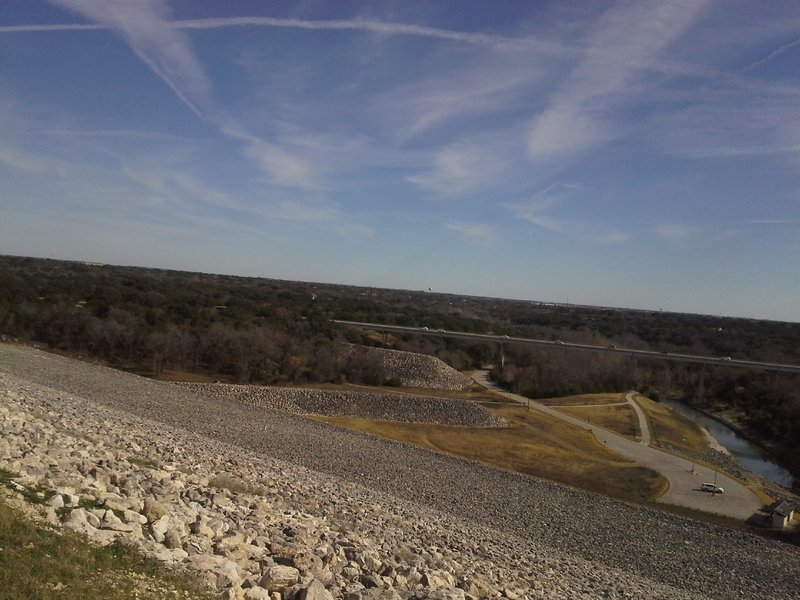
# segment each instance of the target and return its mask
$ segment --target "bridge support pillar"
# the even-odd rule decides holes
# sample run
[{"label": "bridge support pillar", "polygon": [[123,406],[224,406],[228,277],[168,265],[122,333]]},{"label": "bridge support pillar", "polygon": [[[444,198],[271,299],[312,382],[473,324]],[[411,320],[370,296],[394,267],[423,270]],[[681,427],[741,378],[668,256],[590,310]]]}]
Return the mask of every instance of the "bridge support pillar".
[{"label": "bridge support pillar", "polygon": [[701,369],[698,391],[698,403],[702,405],[704,394],[705,367],[705,363],[703,363]]}]

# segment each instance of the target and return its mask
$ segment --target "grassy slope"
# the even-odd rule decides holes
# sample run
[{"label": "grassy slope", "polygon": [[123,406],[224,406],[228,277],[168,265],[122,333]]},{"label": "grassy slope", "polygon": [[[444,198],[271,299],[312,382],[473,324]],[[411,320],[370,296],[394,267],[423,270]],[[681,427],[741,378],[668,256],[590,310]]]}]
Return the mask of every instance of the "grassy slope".
[{"label": "grassy slope", "polygon": [[162,600],[178,598],[209,599],[218,597],[195,584],[189,575],[170,573],[156,563],[129,549],[116,546],[101,548],[87,544],[84,538],[67,529],[55,530],[31,519],[9,505],[5,498],[0,498],[0,600],[41,600],[63,598],[87,600],[114,598],[118,600]]},{"label": "grassy slope", "polygon": [[558,409],[570,415],[590,422],[632,439],[634,439],[640,434],[638,420],[635,411],[629,406],[608,406],[574,407],[565,406]]},{"label": "grassy slope", "polygon": [[702,453],[709,447],[709,440],[701,428],[687,418],[673,411],[669,408],[638,394],[635,400],[644,411],[650,422],[654,441],[664,443],[693,452]]}]

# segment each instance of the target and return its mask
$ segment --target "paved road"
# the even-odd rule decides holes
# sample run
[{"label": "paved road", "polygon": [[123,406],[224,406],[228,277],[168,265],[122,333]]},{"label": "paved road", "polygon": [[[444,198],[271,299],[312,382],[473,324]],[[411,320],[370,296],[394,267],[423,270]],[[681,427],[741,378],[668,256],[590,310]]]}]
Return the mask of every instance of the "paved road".
[{"label": "paved road", "polygon": [[[523,404],[592,432],[598,440],[611,450],[660,473],[669,481],[669,490],[656,501],[663,503],[675,505],[745,520],[761,507],[758,497],[747,487],[731,477],[704,466],[694,464],[686,459],[655,449],[641,441],[634,441],[591,423],[515,394],[505,392],[488,380],[486,371],[478,371],[472,374],[475,381],[512,402]],[[724,494],[712,494],[698,490],[702,482],[716,482],[724,488]],[[647,426],[641,430],[649,433]]]},{"label": "paved road", "polygon": [[650,428],[649,423],[643,410],[635,401],[634,396],[636,392],[632,391],[626,394],[626,401],[634,410],[637,416],[639,422],[640,436],[640,443],[649,446],[652,440],[652,434]]}]

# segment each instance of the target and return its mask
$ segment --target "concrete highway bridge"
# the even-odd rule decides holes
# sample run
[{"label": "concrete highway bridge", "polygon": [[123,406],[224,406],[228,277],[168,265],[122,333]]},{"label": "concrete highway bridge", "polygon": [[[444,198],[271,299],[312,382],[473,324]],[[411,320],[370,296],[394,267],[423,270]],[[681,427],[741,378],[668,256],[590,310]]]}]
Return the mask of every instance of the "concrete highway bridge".
[{"label": "concrete highway bridge", "polygon": [[742,368],[781,372],[800,373],[800,365],[785,364],[733,359],[729,357],[712,357],[662,351],[643,350],[613,346],[602,346],[567,342],[559,340],[547,340],[513,337],[501,335],[449,331],[441,329],[430,329],[426,327],[414,327],[339,320],[332,321],[343,325],[382,332],[412,335],[424,335],[455,339],[472,342],[497,343],[501,345],[508,344],[566,350],[573,350],[624,355],[651,359],[708,365],[731,368]]}]

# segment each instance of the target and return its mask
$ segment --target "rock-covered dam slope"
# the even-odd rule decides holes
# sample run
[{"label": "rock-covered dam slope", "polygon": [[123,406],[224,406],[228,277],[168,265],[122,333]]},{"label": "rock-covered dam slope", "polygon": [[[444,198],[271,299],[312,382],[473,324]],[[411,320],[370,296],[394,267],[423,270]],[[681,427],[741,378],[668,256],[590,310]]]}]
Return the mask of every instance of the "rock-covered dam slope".
[{"label": "rock-covered dam slope", "polygon": [[124,530],[138,522],[146,550],[203,572],[208,581],[227,588],[233,597],[252,598],[280,587],[280,594],[324,592],[336,598],[467,598],[504,594],[509,598],[800,598],[800,549],[741,532],[672,516],[539,480],[319,423],[293,414],[77,362],[30,349],[0,344],[0,420],[3,430],[0,452],[3,465],[60,490],[60,501],[68,504],[90,489],[109,505],[103,513],[73,517],[87,532]]},{"label": "rock-covered dam slope", "polygon": [[182,385],[195,390],[210,398],[215,398],[224,403],[231,400],[263,408],[286,411],[301,415],[353,417],[377,420],[424,423],[478,427],[496,427],[506,425],[505,421],[490,411],[470,401],[426,396],[353,391],[323,390],[305,388],[220,384],[202,384],[191,383]]}]

